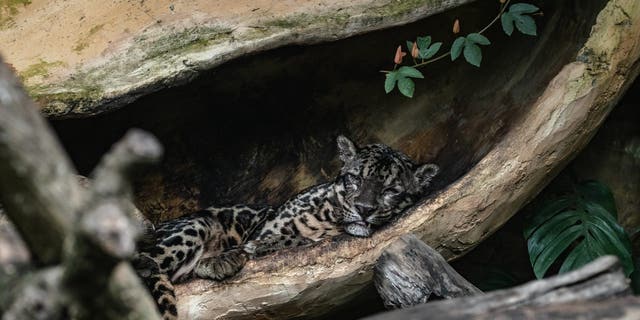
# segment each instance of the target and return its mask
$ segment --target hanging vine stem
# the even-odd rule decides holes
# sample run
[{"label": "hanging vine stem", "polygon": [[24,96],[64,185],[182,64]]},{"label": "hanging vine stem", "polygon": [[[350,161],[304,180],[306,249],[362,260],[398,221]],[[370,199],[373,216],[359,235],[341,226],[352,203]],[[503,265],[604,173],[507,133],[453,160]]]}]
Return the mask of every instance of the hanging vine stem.
[{"label": "hanging vine stem", "polygon": [[[413,65],[401,66],[403,58],[407,53],[402,51],[402,46],[397,47],[393,70],[380,70],[386,74],[385,89],[387,93],[391,92],[397,85],[400,92],[407,97],[412,97],[415,87],[412,78],[425,78],[417,68],[443,59],[450,55],[453,62],[464,52],[464,60],[479,68],[482,60],[482,52],[481,47],[492,44],[483,34],[500,19],[505,33],[510,36],[515,28],[524,34],[535,36],[537,33],[535,20],[528,15],[540,11],[536,6],[526,3],[518,3],[510,5],[511,0],[501,1],[499,13],[480,31],[456,38],[449,51],[433,58],[441,46],[442,42],[431,43],[431,36],[417,37],[417,41],[407,42],[407,49],[413,60]],[[458,19],[454,24],[454,34],[459,32]],[[418,63],[417,59],[421,57],[422,61]]]},{"label": "hanging vine stem", "polygon": [[[511,0],[506,0],[501,6],[500,10],[496,17],[486,26],[477,33],[482,34],[488,30],[493,24],[495,24],[504,12]],[[450,55],[451,51],[450,49],[449,51],[438,56],[432,59],[425,61],[412,65],[412,67],[421,67],[426,65],[440,60]],[[388,73],[392,71],[386,70],[381,70],[382,73]],[[394,70],[397,69],[398,64],[394,64]]]}]

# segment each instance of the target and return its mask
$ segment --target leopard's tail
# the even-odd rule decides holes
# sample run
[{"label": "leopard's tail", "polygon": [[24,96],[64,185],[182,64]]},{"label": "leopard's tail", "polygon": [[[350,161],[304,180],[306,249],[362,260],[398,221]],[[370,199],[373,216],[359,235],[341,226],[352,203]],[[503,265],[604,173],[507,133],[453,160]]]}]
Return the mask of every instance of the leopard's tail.
[{"label": "leopard's tail", "polygon": [[173,285],[170,280],[170,277],[165,273],[160,272],[158,265],[153,259],[143,255],[138,255],[133,259],[132,263],[138,274],[151,294],[161,315],[164,320],[178,320],[177,309],[177,300],[175,294]]},{"label": "leopard's tail", "polygon": [[145,285],[148,287],[161,315],[163,320],[178,320],[177,309],[177,300],[175,294],[173,285],[170,280],[168,275],[160,273],[158,274],[154,274],[148,277],[144,278]]}]

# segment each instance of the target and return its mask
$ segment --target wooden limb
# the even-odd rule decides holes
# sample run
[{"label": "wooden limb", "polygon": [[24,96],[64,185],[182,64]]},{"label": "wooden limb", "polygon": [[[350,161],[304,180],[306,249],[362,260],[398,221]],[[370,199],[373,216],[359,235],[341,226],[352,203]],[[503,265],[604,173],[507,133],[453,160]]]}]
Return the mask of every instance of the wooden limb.
[{"label": "wooden limb", "polygon": [[[88,193],[83,191],[69,162],[51,131],[6,64],[0,58],[0,177],[0,192],[7,214],[35,256],[43,263],[63,262],[54,276],[43,288],[41,278],[22,275],[13,280],[24,285],[15,290],[19,295],[0,296],[0,306],[5,310],[12,311],[15,319],[29,318],[29,310],[42,311],[42,319],[56,319],[61,309],[78,319],[159,319],[155,304],[138,278],[124,260],[134,253],[138,226],[131,221],[127,213],[132,211],[130,186],[127,179],[137,166],[159,159],[162,149],[156,139],[149,134],[139,131],[131,131],[104,158],[96,170],[95,176],[101,181],[95,181]],[[54,307],[44,309],[34,300],[20,297],[30,297],[31,288],[43,291],[38,297],[49,297]]]},{"label": "wooden limb", "polygon": [[456,272],[437,251],[430,247],[413,235],[405,235],[387,247],[379,259],[374,269],[374,284],[384,303],[387,308],[403,308],[427,302],[432,294],[447,299],[480,294],[483,292],[469,282]]},{"label": "wooden limb", "polygon": [[455,319],[511,319],[534,320],[569,319],[594,320],[609,319],[609,320],[620,319],[640,319],[640,298],[629,296],[620,298],[609,299],[602,301],[584,301],[550,306],[528,307],[524,307],[515,309],[500,311],[494,313],[475,316],[471,318],[467,317],[459,317]]},{"label": "wooden limb", "polygon": [[577,319],[586,320],[599,320],[603,319],[616,320],[628,320],[640,318],[640,297],[626,296],[625,297],[613,298],[600,301],[579,301],[570,303],[538,306],[523,306],[512,309],[498,310],[488,313],[468,315],[452,314],[448,313],[444,314],[425,314],[426,310],[420,310],[408,309],[407,311],[411,310],[411,314],[407,313],[400,315],[388,315],[385,313],[364,319],[398,319],[395,317],[401,317],[406,320],[417,319],[442,320],[504,320],[508,319],[529,320]]},{"label": "wooden limb", "polygon": [[440,301],[419,305],[409,308],[389,312],[366,318],[372,320],[397,319],[423,319],[427,316],[436,315],[436,319],[463,319],[476,318],[480,319],[489,317],[493,319],[493,315],[502,313],[506,316],[514,309],[518,310],[523,307],[536,308],[562,304],[573,304],[584,306],[586,301],[600,301],[632,294],[628,281],[616,256],[604,256],[577,270],[545,279],[530,282],[520,286],[509,289],[490,292],[485,294]]},{"label": "wooden limb", "polygon": [[[131,221],[130,216],[135,208],[129,200],[132,196],[129,177],[137,166],[157,161],[162,153],[162,148],[156,139],[149,134],[138,130],[130,130],[103,158],[94,173],[95,181],[92,185],[87,209],[77,224],[70,245],[65,251],[63,283],[69,290],[71,314],[77,318],[90,318],[115,319],[122,318],[133,312],[141,313],[141,318],[154,319],[157,315],[154,304],[150,300],[139,304],[139,299],[123,300],[119,308],[115,308],[108,302],[118,298],[112,296],[113,292],[108,289],[114,269],[119,262],[132,256],[135,251],[135,241],[140,232],[139,225]],[[134,290],[134,296],[148,297],[138,278],[134,274],[120,278],[118,287],[127,287],[129,291]]]},{"label": "wooden limb", "polygon": [[7,215],[17,228],[36,259],[41,263],[50,264],[60,261],[64,237],[70,229],[82,198],[82,191],[76,182],[71,164],[51,129],[39,113],[38,108],[24,91],[19,81],[4,62],[0,58],[0,177],[0,196]]},{"label": "wooden limb", "polygon": [[8,283],[2,283],[2,288],[11,288],[11,290],[2,290],[0,293],[0,314],[2,314],[2,319],[10,320],[47,319],[63,319],[64,312],[65,308],[63,300],[63,295],[60,289],[60,280],[62,273],[62,267],[52,267],[31,273],[27,273],[20,277],[15,277]]}]

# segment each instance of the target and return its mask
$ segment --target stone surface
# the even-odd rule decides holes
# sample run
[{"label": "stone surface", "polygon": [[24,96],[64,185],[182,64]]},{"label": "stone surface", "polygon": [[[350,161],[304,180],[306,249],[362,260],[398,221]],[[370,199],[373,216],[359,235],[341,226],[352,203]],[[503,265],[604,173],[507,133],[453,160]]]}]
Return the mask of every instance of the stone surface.
[{"label": "stone surface", "polygon": [[281,1],[259,0],[182,0],[136,1],[34,0],[2,2],[0,11],[5,14],[0,22],[0,51],[22,78],[32,96],[38,100],[47,116],[56,118],[90,116],[120,107],[145,94],[186,82],[204,71],[236,58],[255,52],[291,44],[312,43],[339,39],[374,30],[410,22],[473,0],[342,0],[338,1],[318,0],[291,0]]}]

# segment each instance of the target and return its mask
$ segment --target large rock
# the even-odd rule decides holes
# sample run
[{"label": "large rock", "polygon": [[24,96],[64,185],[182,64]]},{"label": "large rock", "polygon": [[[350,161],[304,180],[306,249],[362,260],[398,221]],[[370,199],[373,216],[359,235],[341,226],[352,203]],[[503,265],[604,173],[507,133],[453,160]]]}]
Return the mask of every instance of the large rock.
[{"label": "large rock", "polygon": [[88,2],[84,0],[35,0],[31,1],[12,1],[0,4],[0,51],[23,79],[30,93],[41,104],[44,113],[50,117],[84,117],[101,113],[124,105],[145,94],[183,83],[203,72],[227,61],[255,52],[291,44],[308,43],[340,39],[365,32],[410,22],[473,0],[404,1],[350,0],[331,1],[323,0],[304,1],[238,0],[126,1]]}]

